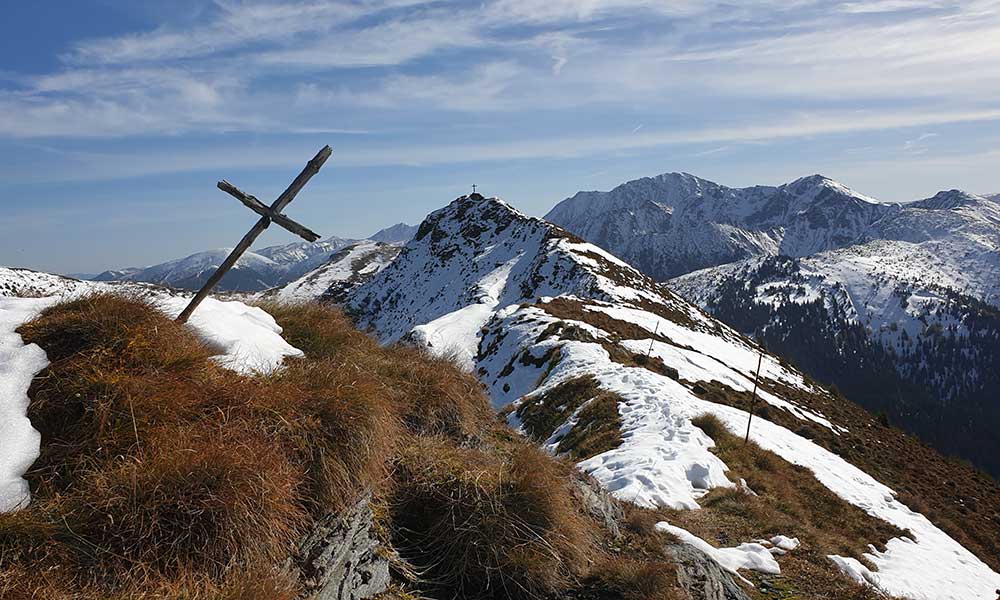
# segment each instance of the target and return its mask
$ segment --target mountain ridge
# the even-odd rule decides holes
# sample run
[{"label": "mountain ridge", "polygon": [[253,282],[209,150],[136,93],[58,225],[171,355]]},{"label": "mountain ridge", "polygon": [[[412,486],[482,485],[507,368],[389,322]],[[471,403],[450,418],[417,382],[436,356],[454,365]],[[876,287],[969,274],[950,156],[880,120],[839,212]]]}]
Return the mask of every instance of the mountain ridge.
[{"label": "mountain ridge", "polygon": [[[344,305],[358,323],[386,343],[404,341],[456,359],[485,383],[494,406],[503,406],[508,421],[554,453],[569,456],[618,497],[645,506],[711,509],[712,491],[736,487],[694,420],[705,413],[715,415],[731,433],[742,436],[747,426],[746,407],[760,348],[735,330],[709,316],[610,253],[540,219],[525,216],[503,201],[465,195],[428,216],[394,262],[347,295]],[[956,547],[942,533],[907,508],[867,471],[906,489],[922,485],[924,474],[900,456],[918,453],[919,444],[901,434],[887,434],[884,442],[872,436],[883,428],[874,417],[821,387],[778,358],[765,352],[759,394],[766,407],[754,420],[750,438],[765,449],[814,473],[824,486],[889,523],[909,530],[917,543],[889,539],[885,550],[864,555],[877,570],[832,552],[816,566],[836,564],[858,578],[896,595],[933,592],[937,598],[962,597],[957,589],[971,584],[959,571],[979,562],[968,555],[958,563],[937,554],[937,547]],[[936,563],[936,574],[947,572],[952,588],[928,574],[893,566]],[[892,447],[892,464],[872,460]],[[977,585],[1000,579],[987,569]],[[942,489],[914,494],[908,501],[941,493]],[[858,445],[872,445],[871,452],[856,452]],[[675,516],[679,522],[696,527],[687,517]],[[949,525],[948,531],[961,536],[962,528]],[[952,501],[934,501],[936,506],[950,506]]]},{"label": "mountain ridge", "polygon": [[[665,264],[689,271],[667,279],[668,286],[748,335],[760,337],[818,379],[838,386],[855,400],[930,441],[946,452],[957,452],[994,473],[1000,473],[990,432],[1000,421],[989,401],[999,383],[989,376],[1000,344],[991,333],[997,329],[993,312],[1000,304],[1000,204],[988,198],[952,188],[910,203],[879,203],[821,175],[805,176],[785,185],[732,189],[686,174],[666,174],[624,184],[607,193],[585,193],[563,201],[548,216],[614,253],[623,253],[647,274],[661,273]],[[698,254],[683,264],[668,258],[693,248]]]},{"label": "mountain ridge", "polygon": [[[217,286],[218,291],[259,292],[289,284],[330,261],[332,257],[344,249],[367,240],[341,238],[333,236],[314,242],[296,242],[271,246],[245,252]],[[105,271],[93,277],[93,281],[134,281],[152,283],[181,289],[196,290],[202,286],[233,248],[219,248],[194,253],[187,256],[144,267],[134,267]],[[402,223],[377,231],[370,240],[391,245],[400,245],[410,238],[415,227]]]},{"label": "mountain ridge", "polygon": [[[821,175],[811,175],[783,185],[731,188],[685,173],[667,173],[627,182],[608,192],[581,192],[557,204],[544,218],[602,247],[607,248],[660,281],[698,269],[762,254],[807,255],[821,250],[844,246],[862,237],[869,227],[890,213],[899,210],[899,205],[879,203]],[[815,234],[822,224],[829,232]]]}]

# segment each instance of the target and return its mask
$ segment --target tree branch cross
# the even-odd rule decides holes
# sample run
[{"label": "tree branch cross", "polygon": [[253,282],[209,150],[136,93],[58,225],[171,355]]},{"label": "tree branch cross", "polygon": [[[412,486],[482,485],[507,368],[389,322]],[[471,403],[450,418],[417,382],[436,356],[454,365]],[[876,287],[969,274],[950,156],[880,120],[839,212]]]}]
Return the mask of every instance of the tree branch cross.
[{"label": "tree branch cross", "polygon": [[319,235],[284,215],[282,211],[295,197],[305,185],[320,169],[333,152],[329,145],[321,149],[279,197],[269,207],[256,198],[240,190],[226,180],[219,181],[216,187],[234,197],[261,217],[255,225],[246,234],[180,314],[177,318],[178,322],[184,323],[198,306],[255,240],[273,221],[285,229],[309,242],[314,242],[320,239]]}]

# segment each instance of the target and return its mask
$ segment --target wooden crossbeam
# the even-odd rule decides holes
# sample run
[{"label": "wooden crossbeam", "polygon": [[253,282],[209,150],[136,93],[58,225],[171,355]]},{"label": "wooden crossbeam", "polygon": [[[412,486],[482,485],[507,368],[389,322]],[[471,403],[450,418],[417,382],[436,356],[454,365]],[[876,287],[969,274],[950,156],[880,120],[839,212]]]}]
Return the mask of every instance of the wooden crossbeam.
[{"label": "wooden crossbeam", "polygon": [[283,209],[290,203],[304,186],[320,169],[333,152],[330,146],[324,146],[308,163],[295,179],[269,207],[265,205],[252,195],[247,194],[225,180],[218,182],[217,187],[235,197],[261,217],[258,221],[247,233],[180,314],[177,318],[177,322],[186,322],[196,308],[234,265],[240,257],[252,244],[255,239],[273,222],[310,242],[314,242],[320,239],[319,235],[282,214]]},{"label": "wooden crossbeam", "polygon": [[321,236],[286,216],[276,212],[271,208],[261,202],[255,197],[240,190],[226,180],[217,182],[217,187],[239,200],[246,206],[261,216],[266,217],[292,233],[310,242],[318,241]]}]

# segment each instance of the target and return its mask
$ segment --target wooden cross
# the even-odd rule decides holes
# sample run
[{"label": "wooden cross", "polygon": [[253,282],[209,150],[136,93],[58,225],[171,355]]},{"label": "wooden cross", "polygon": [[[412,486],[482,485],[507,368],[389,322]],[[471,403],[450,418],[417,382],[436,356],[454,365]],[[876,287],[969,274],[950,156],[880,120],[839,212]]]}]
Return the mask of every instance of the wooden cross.
[{"label": "wooden cross", "polygon": [[269,207],[253,196],[241,191],[226,180],[218,181],[217,188],[233,196],[261,217],[251,230],[246,234],[177,318],[178,322],[185,323],[192,313],[260,234],[269,226],[272,221],[309,242],[314,242],[320,239],[319,235],[284,215],[281,211],[291,202],[312,176],[316,174],[333,152],[328,144],[319,151],[287,188]]},{"label": "wooden cross", "polygon": [[476,193],[477,185],[475,184],[472,185],[473,193],[474,194]]}]

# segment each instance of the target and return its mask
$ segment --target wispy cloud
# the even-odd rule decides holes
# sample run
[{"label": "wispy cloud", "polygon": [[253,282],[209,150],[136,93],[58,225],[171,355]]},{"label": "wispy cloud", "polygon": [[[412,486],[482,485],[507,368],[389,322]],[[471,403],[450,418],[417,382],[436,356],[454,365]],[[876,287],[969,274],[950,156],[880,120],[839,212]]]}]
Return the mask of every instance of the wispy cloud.
[{"label": "wispy cloud", "polygon": [[[398,123],[408,121],[429,148],[452,148],[453,144],[420,124],[501,112],[531,139],[490,143],[483,155],[502,157],[544,152],[594,152],[591,142],[610,151],[679,143],[727,143],[764,138],[836,134],[998,119],[1000,104],[993,92],[1000,87],[1000,10],[995,0],[880,0],[873,2],[802,0],[752,0],[735,5],[705,0],[493,0],[481,4],[443,0],[249,1],[220,0],[188,22],[166,23],[150,31],[81,41],[65,52],[63,68],[47,74],[11,76],[12,85],[0,88],[0,137],[112,137],[246,131],[295,134],[369,131],[380,126],[385,111]],[[607,136],[606,131],[626,129],[641,118],[643,123],[626,136]],[[395,149],[372,154],[394,156]]]},{"label": "wispy cloud", "polygon": [[[704,157],[730,150],[732,145],[782,141],[822,135],[840,135],[889,130],[901,127],[956,124],[1000,120],[1000,110],[973,112],[915,112],[897,115],[889,119],[879,114],[820,112],[791,114],[778,121],[749,125],[731,124],[679,130],[651,130],[614,134],[588,134],[496,140],[490,139],[453,143],[436,142],[397,144],[387,147],[374,147],[363,138],[345,139],[335,149],[333,163],[337,168],[448,165],[501,161],[580,158],[662,147],[722,144],[706,150],[689,153],[694,157]],[[36,173],[33,179],[17,173],[13,167],[0,166],[0,178],[20,177],[25,182],[89,181],[135,177],[192,171],[224,171],[228,169],[290,168],[300,164],[303,157],[314,151],[315,142],[306,140],[280,140],[258,145],[210,143],[178,148],[152,148],[144,153],[124,152],[65,152],[58,171]]]}]

